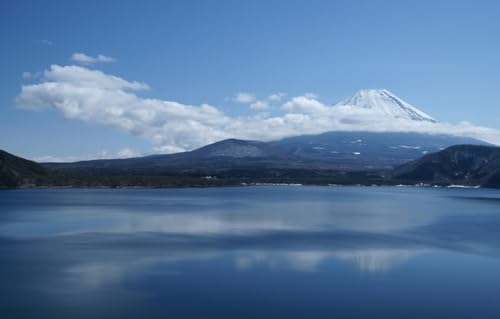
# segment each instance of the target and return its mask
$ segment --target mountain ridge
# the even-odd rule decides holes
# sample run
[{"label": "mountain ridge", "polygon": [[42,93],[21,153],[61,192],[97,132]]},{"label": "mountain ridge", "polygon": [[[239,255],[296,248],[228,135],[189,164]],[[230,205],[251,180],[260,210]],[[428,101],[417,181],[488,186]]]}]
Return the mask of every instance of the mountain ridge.
[{"label": "mountain ridge", "polygon": [[252,141],[233,139],[219,141],[188,152],[152,155],[126,159],[113,159],[95,160],[66,163],[44,163],[43,166],[54,169],[89,168],[102,168],[139,169],[160,168],[192,170],[196,168],[224,169],[238,167],[252,167],[311,168],[351,170],[382,169],[388,169],[416,159],[428,153],[436,152],[452,145],[461,144],[488,144],[478,140],[444,135],[413,133],[374,132],[327,132],[322,134],[297,136],[269,142]]},{"label": "mountain ridge", "polygon": [[480,145],[456,145],[434,153],[428,154],[414,161],[402,165],[394,169],[350,171],[306,163],[301,164],[296,162],[284,166],[277,162],[259,160],[247,162],[224,161],[225,156],[216,158],[203,167],[173,167],[149,166],[148,168],[106,165],[81,165],[61,167],[39,164],[16,156],[0,150],[0,188],[9,188],[43,186],[48,187],[56,186],[75,187],[193,187],[245,185],[255,183],[295,183],[319,185],[337,184],[342,185],[392,185],[403,184],[410,185],[421,184],[445,186],[450,185],[462,185],[466,186],[500,188],[500,147]]}]

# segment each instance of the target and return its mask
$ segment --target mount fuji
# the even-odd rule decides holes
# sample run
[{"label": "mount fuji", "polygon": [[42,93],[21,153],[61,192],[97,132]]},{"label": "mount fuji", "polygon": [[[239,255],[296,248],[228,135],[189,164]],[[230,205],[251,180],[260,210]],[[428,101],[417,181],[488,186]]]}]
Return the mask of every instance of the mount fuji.
[{"label": "mount fuji", "polygon": [[320,169],[355,170],[378,169],[389,169],[414,160],[427,154],[437,152],[454,145],[465,144],[487,145],[487,143],[473,138],[411,131],[399,124],[412,124],[430,126],[439,124],[434,118],[408,103],[385,89],[358,90],[354,95],[335,104],[333,108],[338,107],[340,111],[349,111],[353,114],[369,115],[369,121],[392,122],[397,130],[376,132],[368,130],[358,129],[334,131],[311,135],[300,135],[267,142],[233,139],[228,139],[210,144],[189,152],[116,160],[99,160],[71,163],[46,163],[45,166],[50,169],[79,168],[112,168],[145,170],[154,168],[159,169],[182,171],[202,170],[213,173],[237,168],[268,169],[284,169],[297,168],[309,170]]},{"label": "mount fuji", "polygon": [[352,97],[344,99],[335,104],[334,106],[339,107],[345,106],[370,110],[381,114],[390,118],[417,121],[431,122],[436,123],[437,121],[427,114],[398,97],[396,95],[385,89],[366,89],[357,91]]}]

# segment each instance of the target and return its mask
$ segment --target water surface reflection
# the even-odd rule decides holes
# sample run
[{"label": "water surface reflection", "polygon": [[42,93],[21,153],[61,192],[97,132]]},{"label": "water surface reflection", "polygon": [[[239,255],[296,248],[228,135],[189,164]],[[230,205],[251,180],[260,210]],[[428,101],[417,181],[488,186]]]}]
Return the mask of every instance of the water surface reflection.
[{"label": "water surface reflection", "polygon": [[[454,292],[457,287],[441,285],[442,281],[456,279],[458,287],[470,285],[469,276],[483,283],[482,289],[500,293],[500,287],[493,284],[495,279],[500,280],[500,216],[499,195],[492,190],[371,188],[281,187],[257,187],[253,188],[152,190],[28,190],[0,192],[0,243],[2,295],[0,306],[7,313],[21,317],[31,317],[36,311],[53,316],[87,317],[107,312],[107,317],[133,317],[148,308],[151,317],[161,317],[168,313],[180,318],[218,318],[272,316],[257,310],[266,305],[275,314],[297,317],[313,307],[319,309],[317,317],[328,317],[342,312],[361,317],[367,314],[350,307],[348,297],[357,289],[364,290],[359,296],[375,301],[378,297],[401,298],[401,292],[411,284],[412,295],[399,302],[411,308],[414,298],[427,298],[422,282],[452,295],[442,298],[441,310],[448,311],[447,302],[465,297]],[[382,279],[390,288],[382,289],[376,297],[370,292],[375,282]],[[292,311],[285,300],[304,297],[298,310]],[[384,314],[383,305],[369,302],[367,308],[372,313]],[[474,304],[477,300],[471,297],[463,306]],[[500,312],[485,311],[481,314],[486,317]],[[264,302],[255,293],[270,297]],[[317,298],[309,300],[304,296],[306,292]],[[436,272],[452,271],[436,278]],[[331,288],[332,280],[342,285]],[[230,300],[234,307],[226,308]],[[480,271],[483,278],[474,275]],[[187,305],[196,305],[195,311]]]}]

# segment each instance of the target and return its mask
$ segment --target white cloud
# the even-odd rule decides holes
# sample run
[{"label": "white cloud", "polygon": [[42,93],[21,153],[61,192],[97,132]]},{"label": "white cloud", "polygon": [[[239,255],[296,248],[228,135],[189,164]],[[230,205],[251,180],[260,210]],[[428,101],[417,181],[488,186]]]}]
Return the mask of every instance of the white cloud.
[{"label": "white cloud", "polygon": [[242,92],[238,92],[232,100],[239,103],[251,103],[255,101],[256,99],[255,95],[250,93]]},{"label": "white cloud", "polygon": [[315,93],[307,92],[309,93],[305,93],[304,95],[306,98],[313,99],[318,99],[319,97],[319,95]]},{"label": "white cloud", "polygon": [[[265,140],[272,140],[302,134],[315,134],[333,130],[344,131],[374,131],[378,132],[393,131],[439,133],[473,137],[500,144],[500,132],[494,129],[476,126],[466,122],[457,124],[422,122],[391,118],[377,110],[348,106],[332,106],[324,104],[312,95],[296,96],[285,101],[278,113],[263,113],[247,116],[228,116],[215,107],[207,104],[191,105],[172,101],[141,97],[137,94],[149,87],[144,83],[131,81],[99,71],[73,65],[65,66],[53,65],[45,71],[40,83],[24,85],[16,98],[17,107],[33,109],[50,108],[62,113],[65,117],[117,128],[151,141],[154,151],[168,153],[189,150],[226,138],[235,138]],[[245,93],[236,96],[239,100],[268,103],[267,101],[256,100],[253,95]]]},{"label": "white cloud", "polygon": [[32,72],[26,71],[22,73],[21,76],[24,80],[34,80],[38,79],[42,76],[41,72]]},{"label": "white cloud", "polygon": [[24,86],[15,101],[19,107],[34,109],[52,108],[63,113],[65,117],[118,128],[148,139],[158,147],[169,148],[173,150],[186,150],[230,136],[224,128],[231,121],[214,107],[209,105],[192,106],[170,101],[159,100],[140,97],[133,92],[146,89],[147,85],[137,82],[131,82],[99,71],[77,66],[63,66],[53,65],[49,70],[45,71],[43,82]]},{"label": "white cloud", "polygon": [[115,58],[103,55],[100,54],[94,57],[83,53],[77,52],[71,56],[71,60],[82,64],[88,65],[98,63],[103,63],[116,62]]},{"label": "white cloud", "polygon": [[117,152],[117,157],[120,158],[130,158],[139,156],[141,155],[130,148],[126,147]]},{"label": "white cloud", "polygon": [[45,71],[44,74],[45,83],[62,83],[71,85],[82,88],[96,88],[114,90],[118,90],[118,89],[139,91],[149,89],[148,85],[144,83],[134,81],[130,82],[116,76],[106,74],[98,70],[92,70],[84,67],[76,66],[66,66],[52,65],[50,69]]},{"label": "white cloud", "polygon": [[269,105],[267,105],[269,104],[265,101],[258,100],[256,101],[250,105],[250,108],[256,110],[263,110],[267,109]]},{"label": "white cloud", "polygon": [[80,155],[78,156],[73,155],[65,156],[61,156],[45,155],[32,158],[34,161],[43,163],[50,162],[71,162],[91,160],[102,159],[107,159],[114,158],[112,159],[120,158],[120,159],[136,157],[146,155],[136,152],[130,148],[126,147],[116,152],[111,152],[107,150],[103,150],[97,153]]},{"label": "white cloud", "polygon": [[22,73],[22,78],[24,79],[28,79],[32,78],[32,73],[27,71],[26,71]]},{"label": "white cloud", "polygon": [[266,99],[258,99],[254,94],[245,92],[239,92],[234,97],[226,99],[239,103],[250,104],[250,108],[254,110],[262,111],[267,109],[271,106],[275,106],[277,102],[280,102],[286,94],[282,92],[269,95]]},{"label": "white cloud", "polygon": [[317,100],[312,96],[307,94],[303,96],[294,97],[289,101],[283,104],[282,108],[286,111],[292,113],[324,113],[331,109]]},{"label": "white cloud", "polygon": [[272,102],[280,102],[286,95],[286,93],[279,92],[279,93],[272,94],[268,96],[268,100]]}]

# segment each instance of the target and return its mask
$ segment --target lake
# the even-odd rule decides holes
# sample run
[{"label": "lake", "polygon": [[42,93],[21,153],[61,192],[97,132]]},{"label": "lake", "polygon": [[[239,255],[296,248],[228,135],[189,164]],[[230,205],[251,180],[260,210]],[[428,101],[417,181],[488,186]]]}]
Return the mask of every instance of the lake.
[{"label": "lake", "polygon": [[0,318],[335,318],[500,318],[500,194],[498,190],[478,189],[387,187],[324,187],[261,186],[253,187],[190,189],[33,189],[0,191]]}]

